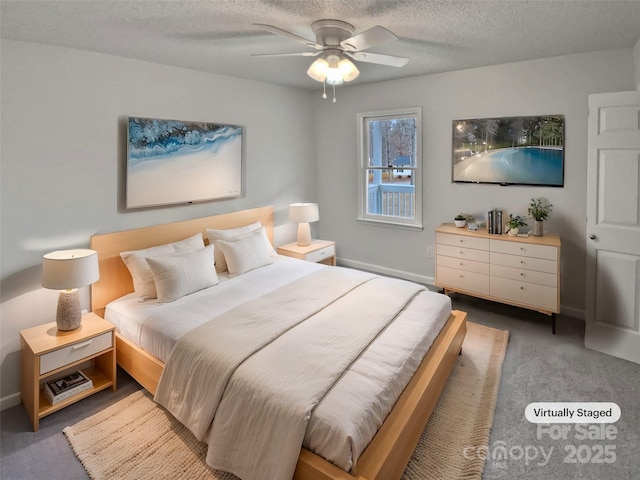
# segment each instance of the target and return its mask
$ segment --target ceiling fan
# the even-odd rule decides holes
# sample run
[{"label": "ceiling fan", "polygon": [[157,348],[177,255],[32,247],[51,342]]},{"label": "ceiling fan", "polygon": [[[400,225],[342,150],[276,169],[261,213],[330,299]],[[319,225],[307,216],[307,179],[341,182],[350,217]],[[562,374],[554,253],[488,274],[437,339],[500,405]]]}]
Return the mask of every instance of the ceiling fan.
[{"label": "ceiling fan", "polygon": [[[335,100],[335,86],[355,79],[359,74],[358,68],[348,59],[364,62],[396,67],[401,67],[407,64],[409,58],[366,52],[364,50],[390,42],[397,39],[396,35],[381,26],[376,26],[358,34],[354,35],[355,29],[353,25],[343,21],[331,19],[322,19],[312,23],[311,27],[316,36],[316,42],[271,25],[254,23],[253,26],[293,40],[315,50],[291,53],[254,54],[254,56],[301,56],[318,57],[308,69],[307,74],[315,80],[330,84],[334,87],[334,104]],[[326,98],[326,90],[322,97]]]}]

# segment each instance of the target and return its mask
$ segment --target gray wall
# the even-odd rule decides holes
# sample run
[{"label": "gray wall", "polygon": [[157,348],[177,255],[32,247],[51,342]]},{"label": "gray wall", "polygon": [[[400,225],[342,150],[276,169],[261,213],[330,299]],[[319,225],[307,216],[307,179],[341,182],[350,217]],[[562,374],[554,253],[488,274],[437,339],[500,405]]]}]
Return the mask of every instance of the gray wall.
[{"label": "gray wall", "polygon": [[[292,202],[316,200],[312,96],[307,91],[214,75],[156,64],[69,49],[2,40],[1,115],[2,132],[1,155],[1,332],[0,397],[6,402],[19,400],[19,330],[55,320],[57,293],[40,287],[41,255],[54,250],[87,246],[92,234],[162,223],[271,204],[276,206],[276,225],[284,225],[276,233],[287,234],[287,205]],[[245,126],[246,198],[125,213],[119,209],[120,174],[126,139],[125,116],[136,116],[239,124]],[[88,308],[88,289],[83,289],[83,308]]]},{"label": "gray wall", "polygon": [[[584,315],[584,304],[588,95],[597,92],[629,91],[635,88],[632,49],[611,51],[575,55],[426,76],[375,84],[357,85],[339,89],[337,104],[317,102],[319,106],[316,113],[318,186],[321,214],[320,233],[323,238],[335,240],[340,263],[430,282],[434,275],[434,261],[427,252],[434,247],[434,228],[442,222],[450,222],[459,211],[485,218],[487,209],[502,207],[513,213],[525,214],[531,197],[546,196],[555,207],[545,226],[546,231],[560,233],[563,242],[561,302],[563,311],[579,317]],[[565,188],[451,184],[451,121],[456,119],[564,113],[566,124]],[[412,106],[421,106],[423,110],[423,174],[424,196],[423,215],[424,231],[417,232],[367,224],[357,221],[356,154],[356,113]]]}]

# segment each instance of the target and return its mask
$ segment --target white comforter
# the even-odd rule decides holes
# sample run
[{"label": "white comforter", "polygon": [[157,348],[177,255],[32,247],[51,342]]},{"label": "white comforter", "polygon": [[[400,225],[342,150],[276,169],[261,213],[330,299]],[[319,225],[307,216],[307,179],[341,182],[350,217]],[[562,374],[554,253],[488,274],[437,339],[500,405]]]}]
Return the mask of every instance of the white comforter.
[{"label": "white comforter", "polygon": [[[451,307],[447,297],[423,290],[402,312],[396,320],[383,330],[376,340],[351,366],[315,408],[304,435],[304,446],[348,471],[374,435],[449,315]],[[324,266],[279,257],[275,264],[224,282],[220,285],[168,305],[159,305],[154,302],[141,302],[130,295],[108,307],[106,316],[117,323],[121,334],[140,343],[148,350],[166,351],[188,331],[212,318],[212,310],[218,316],[242,304],[247,293],[250,300],[303,278]],[[132,313],[136,320],[133,324],[123,320]],[[154,353],[165,361],[166,356]]]}]

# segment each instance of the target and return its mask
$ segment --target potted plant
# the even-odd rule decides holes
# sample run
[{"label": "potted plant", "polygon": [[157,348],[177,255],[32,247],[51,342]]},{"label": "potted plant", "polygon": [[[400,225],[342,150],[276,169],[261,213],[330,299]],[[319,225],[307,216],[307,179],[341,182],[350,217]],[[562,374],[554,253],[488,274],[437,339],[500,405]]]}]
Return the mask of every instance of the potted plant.
[{"label": "potted plant", "polygon": [[461,228],[465,226],[466,224],[466,217],[464,214],[460,213],[454,219],[454,223],[456,227]]},{"label": "potted plant", "polygon": [[527,224],[524,220],[524,218],[519,215],[510,214],[507,223],[509,227],[508,234],[514,236],[518,234],[520,227],[527,226]]},{"label": "potted plant", "polygon": [[543,236],[543,221],[547,219],[552,210],[553,205],[549,203],[547,199],[542,197],[532,198],[528,211],[529,214],[534,220],[533,236]]}]

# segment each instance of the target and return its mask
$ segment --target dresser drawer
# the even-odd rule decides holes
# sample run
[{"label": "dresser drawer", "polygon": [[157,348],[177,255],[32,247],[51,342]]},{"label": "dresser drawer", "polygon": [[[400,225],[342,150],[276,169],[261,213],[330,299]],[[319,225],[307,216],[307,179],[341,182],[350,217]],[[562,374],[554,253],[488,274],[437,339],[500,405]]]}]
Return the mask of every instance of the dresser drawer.
[{"label": "dresser drawer", "polygon": [[107,332],[84,341],[79,342],[50,352],[40,356],[40,373],[41,375],[80,360],[91,356],[112,347],[112,332]]},{"label": "dresser drawer", "polygon": [[310,253],[306,255],[306,260],[312,262],[319,262],[327,258],[335,255],[335,245],[330,245],[328,246]]},{"label": "dresser drawer", "polygon": [[487,263],[489,262],[489,250],[479,250],[457,246],[453,246],[442,244],[438,244],[436,253],[438,256],[442,255],[456,258],[472,260]]},{"label": "dresser drawer", "polygon": [[468,248],[487,250],[489,249],[489,239],[472,237],[463,235],[456,235],[438,232],[436,236],[436,243],[453,246],[462,246]]},{"label": "dresser drawer", "polygon": [[550,246],[530,244],[513,241],[503,241],[490,239],[490,251],[515,255],[545,259],[556,261],[558,259],[557,255],[558,249]]},{"label": "dresser drawer", "polygon": [[438,255],[436,260],[437,266],[443,266],[471,272],[486,274],[490,274],[489,263],[480,262],[463,258],[458,258],[441,255]]},{"label": "dresser drawer", "polygon": [[557,288],[525,282],[516,281],[509,279],[497,277],[491,277],[491,282],[490,295],[499,299],[503,299],[514,303],[558,313],[558,297]]},{"label": "dresser drawer", "polygon": [[490,258],[492,265],[498,265],[542,272],[557,274],[558,265],[556,261],[549,260],[538,258],[520,256],[491,252]]},{"label": "dresser drawer", "polygon": [[551,287],[557,287],[557,275],[538,271],[492,264],[490,268],[490,273],[492,277],[498,277],[542,285],[545,285]]},{"label": "dresser drawer", "polygon": [[489,295],[489,277],[488,275],[456,269],[444,266],[436,266],[436,284],[439,286],[455,288],[485,295]]}]

